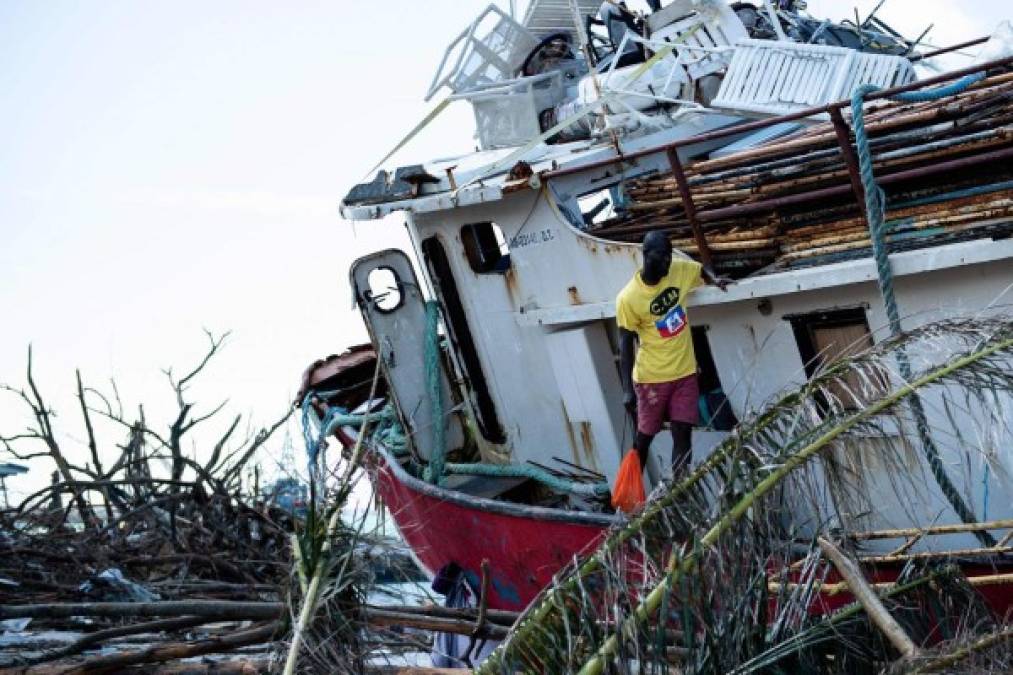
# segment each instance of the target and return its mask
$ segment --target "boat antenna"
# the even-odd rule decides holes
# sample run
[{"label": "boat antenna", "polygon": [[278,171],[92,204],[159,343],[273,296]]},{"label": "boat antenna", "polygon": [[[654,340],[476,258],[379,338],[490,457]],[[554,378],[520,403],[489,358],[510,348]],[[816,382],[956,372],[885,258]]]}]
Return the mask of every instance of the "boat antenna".
[{"label": "boat antenna", "polygon": [[[865,19],[865,20],[861,22],[860,26],[864,27],[870,22],[879,10],[882,7],[886,0],[880,0],[870,12]],[[857,6],[856,8],[856,16],[857,14]]]}]

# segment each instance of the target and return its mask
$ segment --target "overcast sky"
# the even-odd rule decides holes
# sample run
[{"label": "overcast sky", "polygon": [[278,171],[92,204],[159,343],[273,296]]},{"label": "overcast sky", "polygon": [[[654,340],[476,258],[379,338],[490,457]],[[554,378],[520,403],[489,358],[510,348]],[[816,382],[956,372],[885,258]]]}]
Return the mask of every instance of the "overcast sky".
[{"label": "overcast sky", "polygon": [[[0,381],[22,386],[27,344],[34,344],[36,379],[60,415],[58,425],[69,448],[84,434],[72,394],[76,367],[90,383],[104,388],[113,377],[126,404],[144,403],[150,418],[168,420],[173,400],[160,369],[174,365],[180,371],[200,358],[206,342],[202,329],[233,332],[227,347],[194,389],[194,398],[208,409],[224,398],[262,424],[280,415],[294,395],[302,369],[315,359],[365,339],[365,332],[352,308],[346,268],[358,254],[406,242],[399,219],[351,224],[339,219],[337,201],[429,109],[422,99],[445,46],[486,4],[448,0],[369,2],[176,1],[171,2],[4,0],[0,4],[0,293]],[[887,0],[879,15],[910,37],[935,22],[929,41],[945,45],[986,34],[1010,14],[999,0]],[[466,151],[473,146],[470,110],[456,103],[431,130],[393,160],[402,164]],[[0,396],[0,433],[15,433],[24,422],[16,400]],[[854,3],[810,1],[811,13],[832,18],[852,17]],[[40,469],[31,478],[11,480],[12,491],[23,492],[46,478]],[[857,2],[863,16],[875,1]]]}]

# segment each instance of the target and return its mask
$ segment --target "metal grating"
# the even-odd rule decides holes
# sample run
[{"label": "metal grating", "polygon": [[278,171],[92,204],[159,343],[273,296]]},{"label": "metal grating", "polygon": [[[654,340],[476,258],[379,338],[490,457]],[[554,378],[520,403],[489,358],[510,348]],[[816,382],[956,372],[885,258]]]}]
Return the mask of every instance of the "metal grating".
[{"label": "metal grating", "polygon": [[554,33],[565,32],[574,37],[574,43],[578,43],[571,3],[575,3],[582,17],[596,14],[602,0],[532,0],[524,16],[523,25],[540,40]]}]

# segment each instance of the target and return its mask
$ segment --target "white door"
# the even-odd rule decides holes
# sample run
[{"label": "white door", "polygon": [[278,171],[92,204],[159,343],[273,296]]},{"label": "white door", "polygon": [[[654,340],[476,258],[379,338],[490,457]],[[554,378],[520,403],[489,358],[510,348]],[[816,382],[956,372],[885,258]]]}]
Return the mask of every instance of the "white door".
[{"label": "white door", "polygon": [[436,424],[443,424],[446,451],[460,447],[464,440],[463,429],[447,374],[445,357],[441,352],[436,360],[442,394],[442,419],[436,420],[436,410],[427,379],[426,354],[426,302],[409,259],[403,251],[388,249],[358,259],[352,266],[350,274],[355,298],[379,355],[385,377],[403,425],[418,457],[426,461],[432,456],[436,435]]}]

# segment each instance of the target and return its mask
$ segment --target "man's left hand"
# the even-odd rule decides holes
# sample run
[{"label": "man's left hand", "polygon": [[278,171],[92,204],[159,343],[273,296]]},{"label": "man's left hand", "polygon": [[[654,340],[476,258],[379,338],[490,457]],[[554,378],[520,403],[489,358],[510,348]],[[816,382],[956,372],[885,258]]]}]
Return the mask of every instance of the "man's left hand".
[{"label": "man's left hand", "polygon": [[717,286],[721,291],[727,291],[727,286],[735,282],[728,277],[717,275],[709,265],[702,268],[702,274],[704,281],[709,284]]}]

